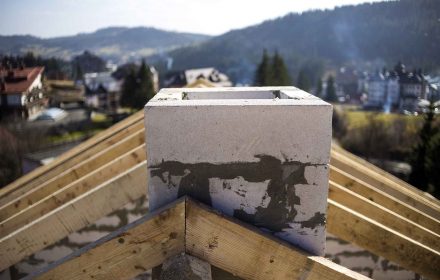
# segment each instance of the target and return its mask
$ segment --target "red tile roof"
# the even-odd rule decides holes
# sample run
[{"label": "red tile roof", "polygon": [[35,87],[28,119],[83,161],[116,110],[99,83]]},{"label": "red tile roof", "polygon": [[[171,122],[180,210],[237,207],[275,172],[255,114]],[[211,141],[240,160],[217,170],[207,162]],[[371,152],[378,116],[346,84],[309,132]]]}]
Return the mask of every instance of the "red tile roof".
[{"label": "red tile roof", "polygon": [[12,69],[13,75],[12,77],[8,76],[8,70],[4,69],[0,69],[0,83],[2,79],[6,83],[4,88],[0,86],[0,94],[8,94],[19,93],[27,91],[33,82],[34,82],[38,75],[42,73],[45,67],[28,67],[21,69]]}]

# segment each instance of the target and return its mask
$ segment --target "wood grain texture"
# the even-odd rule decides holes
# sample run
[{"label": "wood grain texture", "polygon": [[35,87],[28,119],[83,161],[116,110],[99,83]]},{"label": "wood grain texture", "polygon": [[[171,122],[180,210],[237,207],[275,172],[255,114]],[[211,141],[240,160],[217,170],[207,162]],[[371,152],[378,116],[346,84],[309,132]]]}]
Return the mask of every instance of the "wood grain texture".
[{"label": "wood grain texture", "polygon": [[104,183],[90,191],[85,193],[60,207],[55,210],[48,213],[38,219],[14,232],[0,239],[0,271],[18,262],[24,258],[60,240],[70,234],[88,225],[118,209],[126,204],[146,195],[146,185],[147,179],[146,162],[142,162],[134,167]]},{"label": "wood grain texture", "polygon": [[334,151],[332,151],[330,164],[371,185],[376,188],[381,190],[389,194],[395,198],[417,209],[438,220],[440,219],[440,205],[429,200],[423,196],[409,191],[393,181],[379,174],[373,170],[353,160],[348,157]]},{"label": "wood grain texture", "polygon": [[[440,235],[428,230],[380,205],[369,200],[331,181],[329,183],[329,198],[334,201],[339,203],[367,217],[400,233],[408,238],[421,243],[435,251],[440,252]],[[328,223],[338,223],[338,221],[332,220],[328,220]],[[381,240],[384,242],[389,242],[386,240]]]},{"label": "wood grain texture", "polygon": [[71,280],[78,279],[130,279],[162,263],[168,258],[184,252],[185,240],[185,200],[179,200],[153,212],[97,241],[50,265],[44,269],[27,278],[32,279],[67,279]]},{"label": "wood grain texture", "polygon": [[0,222],[0,238],[8,234],[9,234],[30,222],[66,203],[86,192],[96,187],[100,184],[124,172],[134,166],[146,160],[146,155],[145,144],[143,144],[100,167],[66,186],[14,215],[4,221]]},{"label": "wood grain texture", "polygon": [[415,272],[430,279],[440,279],[440,254],[428,247],[422,244],[412,240],[401,234],[361,214],[328,198],[327,226],[328,232],[346,241],[366,249],[375,254],[394,262],[407,269]]},{"label": "wood grain texture", "polygon": [[223,216],[189,199],[186,208],[186,252],[244,279],[369,279],[369,278],[326,260],[321,257],[312,257],[305,253],[267,235],[262,234],[258,229],[244,225],[233,219]]},{"label": "wood grain texture", "polygon": [[0,208],[0,221],[3,221],[26,208],[50,195],[89,173],[99,168],[103,165],[118,157],[134,148],[144,144],[144,129],[141,130],[125,138],[113,145],[91,156],[87,159],[79,163],[73,167],[66,170],[42,184],[39,185],[23,195],[11,201]]},{"label": "wood grain texture", "polygon": [[390,180],[399,185],[399,189],[406,189],[404,190],[415,195],[421,196],[425,199],[439,206],[440,206],[440,201],[430,195],[427,194],[421,190],[415,187],[395,176],[378,167],[373,164],[354,154],[349,152],[333,142],[331,147],[333,151],[343,155],[360,164],[381,176],[386,178]]},{"label": "wood grain texture", "polygon": [[378,189],[343,171],[333,166],[330,166],[330,180],[331,180],[348,189],[392,211],[420,225],[421,226],[438,234],[440,233],[440,221],[401,201],[396,199],[392,196]]},{"label": "wood grain texture", "polygon": [[143,112],[139,112],[101,132],[59,156],[55,160],[48,164],[40,167],[27,174],[24,175],[0,190],[0,206],[23,194],[40,184],[89,157],[94,154],[110,146],[136,131],[143,128]]}]

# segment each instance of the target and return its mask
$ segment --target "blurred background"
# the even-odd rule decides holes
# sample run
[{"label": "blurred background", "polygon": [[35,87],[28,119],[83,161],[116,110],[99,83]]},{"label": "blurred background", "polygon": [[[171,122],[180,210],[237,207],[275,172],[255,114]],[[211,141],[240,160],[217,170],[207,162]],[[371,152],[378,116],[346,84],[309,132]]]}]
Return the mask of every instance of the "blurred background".
[{"label": "blurred background", "polygon": [[358,0],[308,1],[214,1],[148,0],[108,1],[3,0],[0,27],[0,187],[37,167],[47,163],[60,154],[141,108],[162,87],[200,87],[293,85],[334,104],[333,133],[335,143],[435,196],[440,198],[440,138],[438,113],[440,94],[440,2],[435,0],[368,1]]}]

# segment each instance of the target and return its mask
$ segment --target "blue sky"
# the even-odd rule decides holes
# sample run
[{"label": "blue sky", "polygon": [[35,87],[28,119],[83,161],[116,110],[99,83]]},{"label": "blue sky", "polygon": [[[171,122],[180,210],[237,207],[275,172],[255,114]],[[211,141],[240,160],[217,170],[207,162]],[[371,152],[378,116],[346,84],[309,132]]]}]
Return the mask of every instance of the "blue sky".
[{"label": "blue sky", "polygon": [[0,35],[23,34],[29,34],[44,37],[50,37],[76,34],[82,32],[92,32],[100,28],[112,26],[150,26],[167,30],[217,35],[230,30],[244,27],[284,15],[290,12],[300,12],[312,9],[328,9],[337,6],[367,2],[376,2],[380,0],[276,0],[265,1],[255,0],[37,0],[0,0],[2,12],[0,19]]}]

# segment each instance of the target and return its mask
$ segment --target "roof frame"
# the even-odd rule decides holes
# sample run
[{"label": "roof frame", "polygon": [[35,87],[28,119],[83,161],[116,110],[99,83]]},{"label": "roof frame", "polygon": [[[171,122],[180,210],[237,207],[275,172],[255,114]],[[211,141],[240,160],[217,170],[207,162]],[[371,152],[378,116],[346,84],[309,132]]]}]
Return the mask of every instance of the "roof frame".
[{"label": "roof frame", "polygon": [[28,277],[30,279],[79,279],[86,278],[129,279],[164,262],[168,258],[184,252],[225,270],[243,279],[302,279],[306,277],[310,279],[370,279],[363,275],[336,264],[322,257],[312,256],[288,244],[262,232],[257,228],[244,224],[237,220],[220,214],[216,211],[194,200],[184,197],[138,220],[83,248],[61,260]]}]

